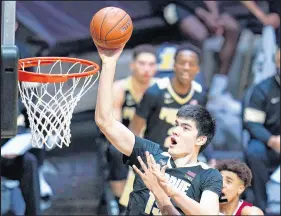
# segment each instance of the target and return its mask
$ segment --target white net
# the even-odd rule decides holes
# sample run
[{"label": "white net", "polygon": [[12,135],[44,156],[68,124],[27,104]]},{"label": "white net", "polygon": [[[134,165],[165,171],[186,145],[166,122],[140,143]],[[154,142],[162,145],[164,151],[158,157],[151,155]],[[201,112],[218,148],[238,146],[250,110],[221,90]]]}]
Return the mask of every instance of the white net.
[{"label": "white net", "polygon": [[[27,110],[32,137],[32,143],[33,147],[41,148],[45,145],[49,150],[56,146],[61,148],[64,146],[69,146],[71,137],[70,126],[73,112],[78,102],[81,98],[95,83],[99,77],[99,72],[95,75],[91,75],[86,77],[72,78],[66,82],[52,83],[41,83],[19,82],[19,87],[21,98]],[[41,71],[49,71],[49,74],[60,74],[83,73],[94,69],[93,66],[86,66],[78,62],[74,63],[68,63],[58,60],[50,65],[48,69],[42,65],[40,59],[35,70],[37,74],[44,73]],[[66,70],[63,68],[69,68]]]}]

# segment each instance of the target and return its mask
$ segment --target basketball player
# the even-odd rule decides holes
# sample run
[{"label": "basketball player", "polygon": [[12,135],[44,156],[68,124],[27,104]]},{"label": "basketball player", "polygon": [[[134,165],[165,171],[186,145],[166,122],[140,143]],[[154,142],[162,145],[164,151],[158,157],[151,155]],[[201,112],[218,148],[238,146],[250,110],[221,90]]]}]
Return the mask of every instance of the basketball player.
[{"label": "basketball player", "polygon": [[263,215],[262,210],[257,207],[253,206],[253,204],[240,199],[241,194],[244,192],[247,187],[251,185],[252,177],[252,173],[248,166],[245,163],[233,160],[225,160],[218,162],[216,168],[219,170],[223,177],[223,183],[222,196],[220,200],[220,211],[222,215],[237,215],[235,216],[244,215]]},{"label": "basketball player", "polygon": [[197,48],[189,44],[179,47],[175,53],[174,74],[173,78],[165,78],[155,84],[146,91],[139,105],[137,106],[136,113],[130,124],[130,129],[135,135],[140,136],[142,131],[146,127],[144,138],[160,143],[161,147],[165,150],[169,147],[174,124],[178,110],[182,105],[189,104],[204,104],[204,95],[202,93],[202,86],[194,80],[195,77],[200,69],[200,54]]},{"label": "basketball player", "polygon": [[[135,164],[140,167],[137,157],[144,157],[146,150],[155,156],[156,162],[169,165],[168,173],[176,186],[186,193],[190,202],[190,209],[192,209],[194,215],[203,214],[218,214],[219,210],[219,198],[222,186],[222,178],[219,172],[214,169],[210,169],[204,164],[196,161],[201,147],[208,145],[214,135],[215,129],[215,123],[212,117],[208,111],[199,105],[187,105],[182,107],[178,112],[176,120],[176,126],[174,130],[171,143],[167,152],[163,152],[158,144],[134,135],[129,129],[113,117],[113,83],[117,61],[122,52],[122,48],[114,50],[106,50],[97,46],[99,54],[102,60],[102,72],[99,80],[99,84],[95,114],[95,120],[99,128],[107,138],[120,152],[124,154],[123,159],[127,165],[131,165]],[[161,212],[155,202],[155,198],[145,186],[140,177],[136,176],[134,183],[134,191],[131,193],[126,215],[155,215]],[[193,178],[198,180],[192,182]]]},{"label": "basketball player", "polygon": [[[155,74],[157,69],[157,65],[156,54],[154,49],[152,45],[145,44],[137,46],[133,50],[133,60],[130,66],[132,73],[133,74],[124,79],[115,81],[113,85],[113,90],[114,96],[113,100],[114,114],[116,119],[120,121],[126,126],[128,127],[131,120],[134,114],[136,105],[141,99],[145,91],[156,79],[152,79]],[[108,154],[107,154],[109,165],[110,170],[109,177],[110,184],[113,192],[117,199],[121,197],[126,181],[128,174],[128,166],[125,165],[122,160],[122,155],[113,145],[109,145]],[[123,201],[121,204],[126,206],[126,201]]]},{"label": "basketball player", "polygon": [[[240,196],[251,183],[252,177],[251,171],[246,164],[235,160],[224,160],[217,163],[217,168],[223,176],[223,184],[222,195],[220,199],[220,215],[233,215],[237,216],[244,215],[263,215],[262,210],[252,204],[240,199]],[[147,152],[147,167],[141,159],[139,159],[143,172],[142,172],[135,166],[133,166],[134,169],[143,180],[146,185],[155,196],[162,201],[162,205],[166,205],[165,213],[169,215],[181,215],[171,204],[169,197],[177,204],[186,215],[191,215],[188,197],[183,193],[172,185],[168,175],[165,176],[165,171],[168,167],[163,165],[160,171],[160,165],[156,163],[152,155]],[[160,193],[163,188],[164,193]]]}]

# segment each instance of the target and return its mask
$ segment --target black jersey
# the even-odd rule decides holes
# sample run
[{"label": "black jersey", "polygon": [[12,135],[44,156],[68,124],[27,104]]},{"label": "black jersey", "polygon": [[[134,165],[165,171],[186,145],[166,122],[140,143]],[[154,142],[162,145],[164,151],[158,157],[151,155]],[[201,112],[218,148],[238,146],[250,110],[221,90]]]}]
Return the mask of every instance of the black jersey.
[{"label": "black jersey", "polygon": [[[162,166],[167,165],[166,176],[169,180],[170,183],[180,190],[186,193],[187,196],[199,203],[203,192],[207,190],[214,192],[220,196],[222,187],[222,177],[218,170],[209,167],[205,164],[201,162],[198,162],[185,167],[176,167],[175,163],[168,152],[163,152],[158,144],[136,136],[134,148],[132,154],[128,157],[124,155],[122,160],[128,165],[135,165],[140,169],[140,165],[137,159],[138,155],[146,162],[145,150],[154,155],[156,162]],[[154,195],[147,189],[142,180],[137,174],[134,183],[134,189],[130,196],[129,204],[128,205],[126,215],[161,215],[160,211],[156,204]],[[179,212],[183,213],[180,208],[179,209],[173,201],[172,202]]]},{"label": "black jersey", "polygon": [[[137,97],[137,95],[135,92],[133,87],[132,86],[132,77],[130,76],[124,80],[124,102],[122,106],[122,122],[127,128],[129,125],[129,124],[133,117],[134,116],[136,107],[142,98]],[[152,86],[158,79],[159,78],[152,78],[151,83]]]},{"label": "black jersey", "polygon": [[252,139],[257,139],[265,143],[267,143],[269,139],[272,135],[279,135],[280,133],[280,77],[277,75],[268,78],[262,81],[254,86],[249,100],[245,105],[244,116],[244,125],[249,132]]},{"label": "black jersey", "polygon": [[188,94],[182,97],[175,92],[172,87],[171,82],[169,78],[165,78],[157,80],[159,81],[149,88],[148,88],[136,110],[136,114],[145,119],[147,124],[146,129],[143,137],[160,144],[164,150],[165,143],[168,143],[167,137],[171,135],[176,118],[176,115],[180,107],[186,104],[204,104],[204,97],[202,93],[202,88],[200,84],[192,80],[191,89]]}]

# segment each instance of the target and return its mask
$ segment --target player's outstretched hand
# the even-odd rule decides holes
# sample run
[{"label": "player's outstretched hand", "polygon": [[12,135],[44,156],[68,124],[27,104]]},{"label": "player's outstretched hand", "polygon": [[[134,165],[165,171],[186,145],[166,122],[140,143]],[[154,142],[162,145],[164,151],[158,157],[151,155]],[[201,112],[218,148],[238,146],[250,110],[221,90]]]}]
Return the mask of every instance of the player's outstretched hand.
[{"label": "player's outstretched hand", "polygon": [[171,185],[165,175],[165,172],[168,167],[169,166],[165,165],[161,169],[159,164],[156,164],[156,163],[152,155],[151,154],[152,166],[152,172],[157,178],[158,183],[160,186],[169,197],[171,197],[177,193],[178,192],[176,188]]},{"label": "player's outstretched hand", "polygon": [[113,62],[117,62],[117,61],[119,58],[122,52],[125,45],[124,45],[121,47],[117,49],[108,49],[102,48],[102,47],[95,43],[96,46],[100,57],[103,63],[107,63],[109,61]]},{"label": "player's outstretched hand", "polygon": [[157,190],[161,189],[160,185],[158,183],[157,177],[153,174],[152,169],[153,163],[151,159],[152,157],[154,161],[154,159],[153,156],[148,153],[150,152],[146,152],[147,166],[146,165],[143,161],[140,156],[138,156],[138,160],[140,164],[143,171],[143,172],[134,165],[133,164],[133,168],[135,171],[142,179],[147,188],[152,192],[154,192]]}]

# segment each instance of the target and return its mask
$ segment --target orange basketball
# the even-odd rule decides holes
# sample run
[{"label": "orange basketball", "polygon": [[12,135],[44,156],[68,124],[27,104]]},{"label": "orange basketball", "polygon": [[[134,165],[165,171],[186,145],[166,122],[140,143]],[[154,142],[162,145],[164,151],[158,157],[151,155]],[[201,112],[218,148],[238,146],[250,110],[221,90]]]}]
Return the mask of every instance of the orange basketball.
[{"label": "orange basketball", "polygon": [[118,48],[127,43],[131,36],[133,30],[133,26],[132,21],[129,15],[123,10],[119,8],[113,7],[107,7],[98,11],[93,17],[90,24],[90,29],[91,35],[96,44],[97,44],[103,48],[108,49],[114,49]]}]

